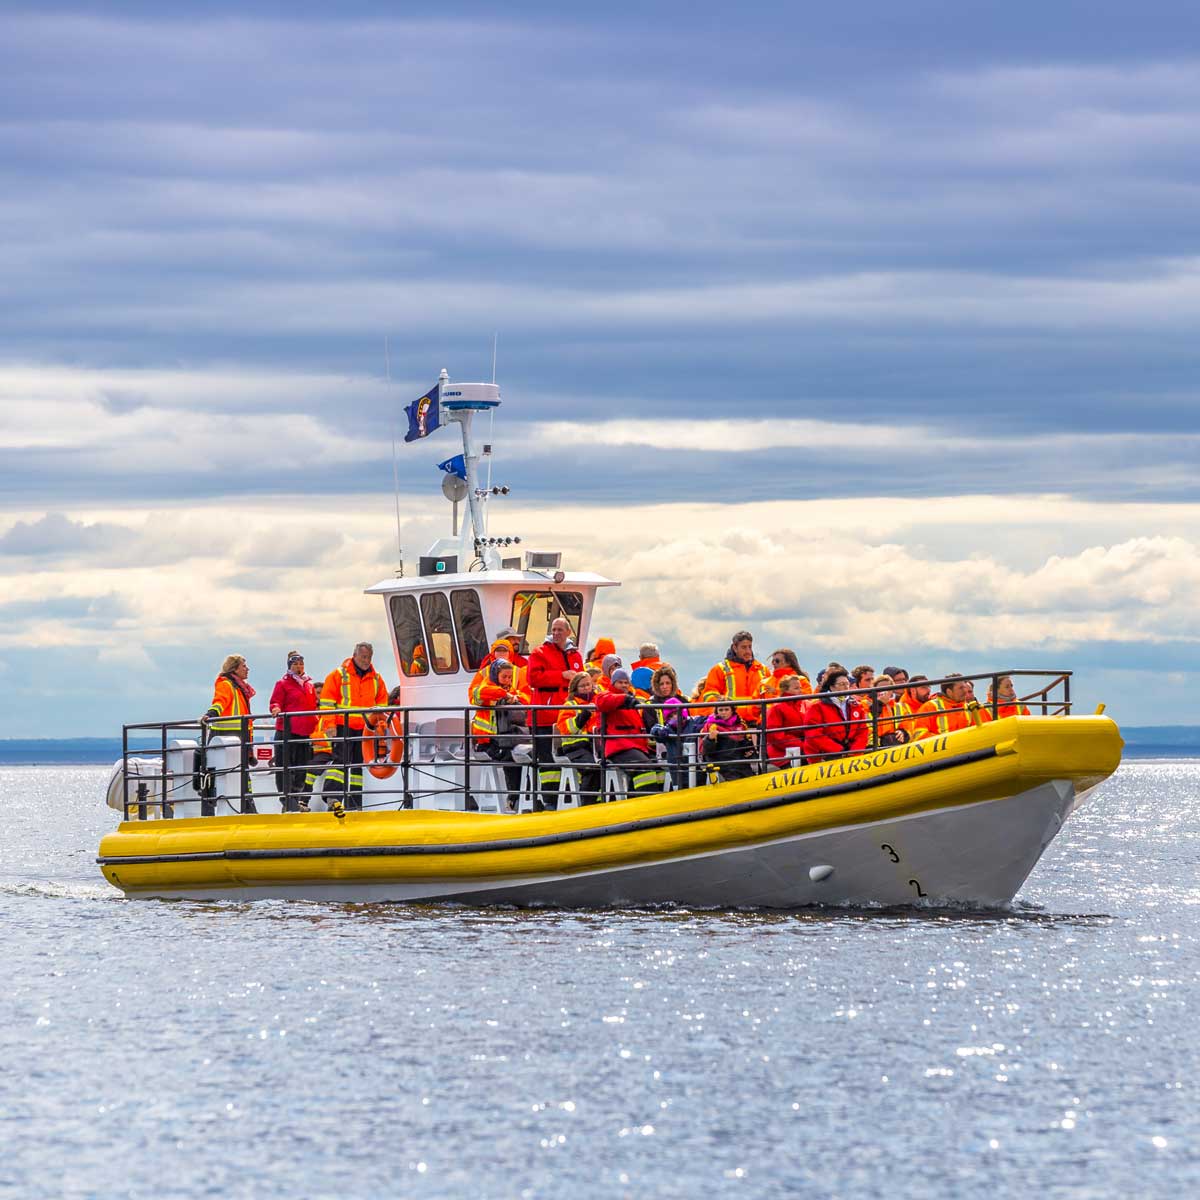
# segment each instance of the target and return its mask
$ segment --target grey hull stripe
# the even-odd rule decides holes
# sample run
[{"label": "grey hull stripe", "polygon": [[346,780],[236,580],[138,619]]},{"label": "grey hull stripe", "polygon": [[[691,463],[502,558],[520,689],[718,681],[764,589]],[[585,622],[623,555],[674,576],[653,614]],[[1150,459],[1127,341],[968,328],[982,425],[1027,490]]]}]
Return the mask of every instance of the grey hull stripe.
[{"label": "grey hull stripe", "polygon": [[997,751],[994,746],[899,770],[887,776],[838,784],[801,794],[793,793],[756,799],[720,807],[639,819],[596,828],[526,837],[462,843],[386,846],[232,850],[156,855],[103,857],[95,859],[99,865],[127,865],[224,860],[251,860],[468,854],[550,846],[739,815],[853,793],[993,758]]}]

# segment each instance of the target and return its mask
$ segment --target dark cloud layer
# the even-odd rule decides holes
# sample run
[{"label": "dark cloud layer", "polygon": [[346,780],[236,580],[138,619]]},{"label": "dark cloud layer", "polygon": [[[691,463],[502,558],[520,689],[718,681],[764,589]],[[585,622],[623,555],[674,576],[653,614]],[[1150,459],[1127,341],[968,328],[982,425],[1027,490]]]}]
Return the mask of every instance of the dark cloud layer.
[{"label": "dark cloud layer", "polygon": [[[491,331],[501,331],[500,376],[525,417],[771,414],[941,425],[976,434],[1190,429],[1196,389],[1200,290],[1190,258],[1198,241],[1200,91],[1193,63],[1179,56],[1198,17],[1176,5],[1012,5],[990,11],[931,1],[896,7],[879,1],[816,11],[784,6],[613,5],[595,19],[532,3],[500,21],[491,6],[345,7],[218,4],[169,14],[143,4],[16,11],[0,53],[3,251],[1,356],[16,361],[202,369],[231,364],[359,377],[381,373],[383,334],[403,375],[487,376]],[[16,467],[73,497],[87,490],[89,463],[22,451]],[[170,401],[133,386],[98,392],[113,418]],[[152,464],[119,488],[139,497],[169,486]],[[373,407],[350,396],[337,413],[371,427]],[[294,411],[329,411],[330,400],[306,396]],[[177,479],[182,495],[222,485]],[[1155,494],[1154,484],[1117,484],[1123,494]],[[679,474],[692,481],[698,464],[679,458]],[[600,475],[585,490],[608,495]],[[270,474],[245,485],[270,490]]]}]

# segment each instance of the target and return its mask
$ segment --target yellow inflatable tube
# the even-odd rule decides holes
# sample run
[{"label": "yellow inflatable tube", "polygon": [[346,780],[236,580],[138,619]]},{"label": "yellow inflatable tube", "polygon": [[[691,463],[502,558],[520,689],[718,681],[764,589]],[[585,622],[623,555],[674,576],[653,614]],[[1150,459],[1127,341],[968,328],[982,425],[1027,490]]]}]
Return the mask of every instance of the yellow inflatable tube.
[{"label": "yellow inflatable tube", "polygon": [[594,871],[717,852],[837,828],[1013,796],[1051,780],[1070,780],[1078,794],[1093,788],[1117,768],[1123,745],[1117,726],[1108,718],[1098,717],[1013,717],[932,739],[827,763],[777,771],[743,780],[558,812],[516,816],[420,810],[267,814],[124,823],[101,841],[99,863],[108,882],[128,893],[322,883],[501,880]]}]

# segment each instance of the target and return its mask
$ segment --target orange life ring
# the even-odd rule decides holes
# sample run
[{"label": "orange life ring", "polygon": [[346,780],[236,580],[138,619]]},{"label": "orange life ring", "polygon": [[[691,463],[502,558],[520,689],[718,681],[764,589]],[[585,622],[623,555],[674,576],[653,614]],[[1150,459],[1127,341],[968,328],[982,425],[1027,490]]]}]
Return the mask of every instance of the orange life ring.
[{"label": "orange life ring", "polygon": [[370,774],[375,778],[386,779],[394,775],[404,755],[403,722],[400,714],[392,714],[390,719],[381,714],[376,716],[367,715],[364,730],[363,753]]}]

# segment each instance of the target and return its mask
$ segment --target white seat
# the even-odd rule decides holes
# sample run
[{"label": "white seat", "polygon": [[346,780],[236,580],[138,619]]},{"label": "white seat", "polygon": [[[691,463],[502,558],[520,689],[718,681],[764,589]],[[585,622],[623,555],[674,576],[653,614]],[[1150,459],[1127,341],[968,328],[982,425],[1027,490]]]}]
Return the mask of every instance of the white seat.
[{"label": "white seat", "polygon": [[628,789],[628,778],[626,772],[621,767],[605,767],[603,783],[603,798],[606,802],[625,799]]},{"label": "white seat", "polygon": [[471,793],[480,812],[503,813],[508,811],[507,802],[508,792],[507,783],[501,766],[490,762],[485,764],[473,764]]},{"label": "white seat", "polygon": [[562,811],[580,807],[582,803],[581,786],[578,767],[569,759],[554,754],[553,762],[560,768],[560,780],[558,790],[558,809]]}]

